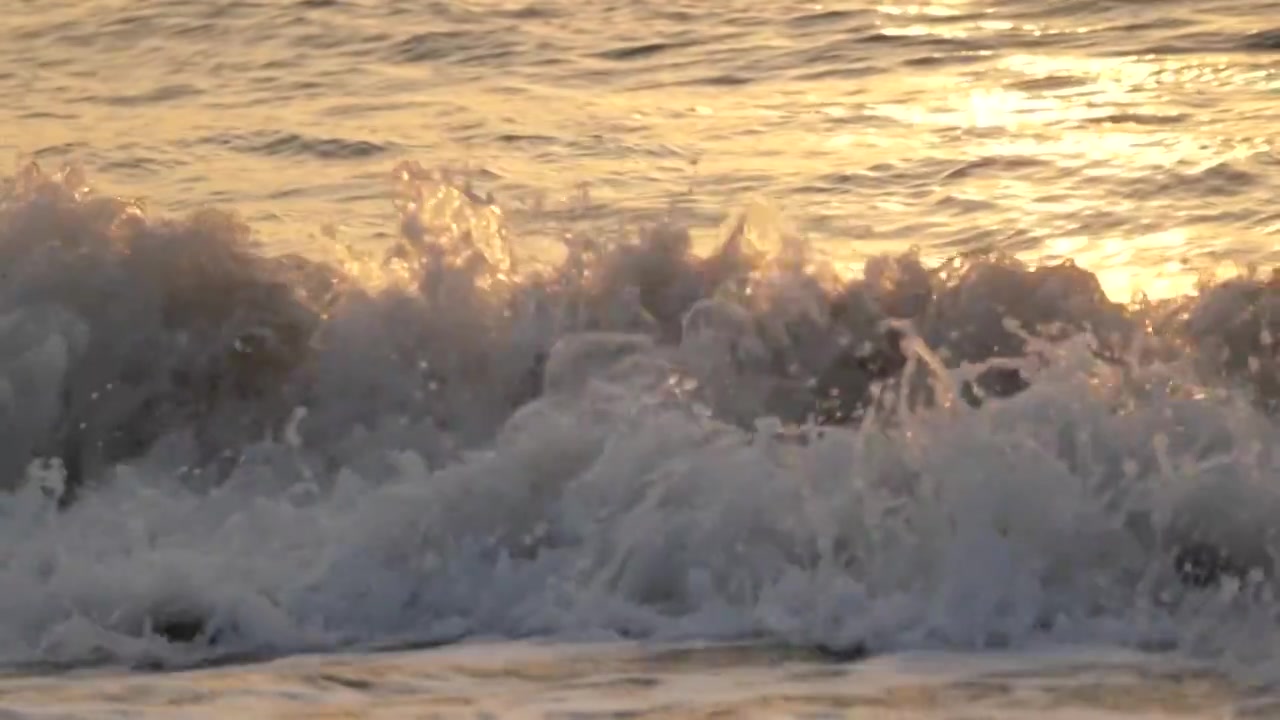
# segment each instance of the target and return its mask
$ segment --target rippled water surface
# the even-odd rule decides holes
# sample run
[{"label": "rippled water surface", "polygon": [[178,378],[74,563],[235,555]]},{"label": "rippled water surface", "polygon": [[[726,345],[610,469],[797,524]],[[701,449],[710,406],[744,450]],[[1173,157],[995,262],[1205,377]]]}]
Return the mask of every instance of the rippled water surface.
[{"label": "rippled water surface", "polygon": [[1054,718],[1274,718],[1280,700],[1263,693],[1242,691],[1180,662],[1142,659],[1116,652],[1056,652],[1015,655],[997,653],[979,660],[940,654],[915,654],[847,666],[824,664],[798,652],[741,646],[656,648],[646,651],[617,646],[563,648],[511,643],[441,651],[435,654],[336,655],[175,675],[145,676],[96,673],[65,680],[27,679],[8,683],[3,697],[12,708],[52,709],[63,717],[220,718],[228,715],[287,718],[338,717],[387,718],[701,718],[714,717],[809,718],[882,717],[906,720]]},{"label": "rippled water surface", "polygon": [[112,192],[145,196],[160,207],[184,210],[210,203],[234,207],[276,246],[324,251],[328,224],[347,242],[373,242],[388,229],[385,177],[398,157],[460,168],[515,215],[553,235],[576,223],[622,224],[675,208],[687,222],[707,227],[756,193],[782,204],[792,221],[848,259],[920,244],[932,257],[995,246],[1029,258],[1074,258],[1104,276],[1107,290],[1124,301],[1136,290],[1161,295],[1186,288],[1186,270],[1277,259],[1275,127],[1280,106],[1280,6],[1273,2],[1052,2],[953,0],[931,4],[852,2],[543,2],[376,0],[238,2],[19,0],[0,22],[2,147],[49,162],[78,159]]},{"label": "rippled water surface", "polygon": [[657,0],[9,0],[0,16],[0,151],[17,162],[0,180],[0,705],[15,717],[1009,717],[1275,717],[1280,669],[1280,428],[1280,276],[1266,272],[1280,261],[1280,3],[986,0],[921,3]]}]

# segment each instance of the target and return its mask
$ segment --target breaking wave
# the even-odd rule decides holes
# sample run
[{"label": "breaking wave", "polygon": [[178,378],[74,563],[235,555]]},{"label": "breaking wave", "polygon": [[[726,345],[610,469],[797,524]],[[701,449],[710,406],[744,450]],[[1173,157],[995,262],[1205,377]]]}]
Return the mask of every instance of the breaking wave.
[{"label": "breaking wave", "polygon": [[150,218],[138,204],[90,191],[82,174],[25,169],[0,188],[0,657],[7,664],[117,662],[175,665],[311,649],[439,642],[469,636],[753,639],[875,652],[906,648],[1015,646],[1035,642],[1097,642],[1180,652],[1254,670],[1276,659],[1277,431],[1272,415],[1280,390],[1273,340],[1280,328],[1280,281],[1247,275],[1172,301],[1113,303],[1090,272],[1069,264],[1036,268],[993,254],[927,264],[914,254],[869,259],[859,277],[842,277],[760,205],[732,215],[712,252],[694,254],[688,230],[663,222],[629,236],[566,236],[563,261],[528,264],[499,205],[414,164],[395,171],[401,240],[381,259],[349,254],[333,261],[263,254],[233,215],[211,209],[184,219]]}]

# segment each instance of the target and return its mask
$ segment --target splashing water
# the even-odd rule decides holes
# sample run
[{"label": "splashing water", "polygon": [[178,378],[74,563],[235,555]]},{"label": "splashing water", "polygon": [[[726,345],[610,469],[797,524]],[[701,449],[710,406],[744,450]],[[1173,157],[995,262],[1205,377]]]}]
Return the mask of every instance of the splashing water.
[{"label": "splashing water", "polygon": [[224,212],[206,211],[181,220],[150,218],[139,205],[92,192],[81,174],[27,170],[6,181],[0,201],[0,579],[0,646],[5,664],[115,662],[181,665],[247,655],[448,640],[464,636],[640,637],[669,640],[745,639],[883,650],[1015,647],[1042,641],[1166,649],[1269,675],[1277,646],[1273,518],[1279,506],[1273,406],[1280,392],[1273,343],[1280,283],[1250,276],[1203,287],[1195,296],[1125,307],[1109,301],[1090,272],[1069,264],[1032,268],[999,256],[964,256],[932,268],[913,255],[875,258],[857,278],[840,278],[761,205],[732,217],[712,253],[696,256],[687,230],[663,223],[628,237],[570,237],[559,265],[517,266],[513,232],[495,201],[412,164],[396,170],[403,240],[381,262],[364,258],[342,267],[255,252],[248,227]]}]

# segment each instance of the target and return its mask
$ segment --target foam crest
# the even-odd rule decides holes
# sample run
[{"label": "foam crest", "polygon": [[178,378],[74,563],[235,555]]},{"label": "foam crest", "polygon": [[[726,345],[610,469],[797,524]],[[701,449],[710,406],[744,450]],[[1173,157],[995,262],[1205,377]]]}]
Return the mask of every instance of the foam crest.
[{"label": "foam crest", "polygon": [[1248,276],[1163,304],[1113,304],[1089,272],[1071,265],[1030,268],[1006,257],[968,257],[931,267],[915,254],[870,259],[860,277],[840,278],[764,205],[730,216],[717,249],[696,256],[686,229],[661,223],[630,239],[576,238],[562,264],[533,271],[515,267],[512,229],[492,199],[411,166],[397,170],[404,242],[358,271],[297,257],[272,258],[254,249],[249,229],[222,211],[158,220],[136,205],[90,192],[79,174],[26,171],[6,184],[0,203],[0,257],[8,273],[0,297],[0,579],[0,646],[8,663],[113,661],[177,663],[323,647],[448,640],[467,635],[696,638],[774,637],[785,641],[871,649],[1012,646],[1038,638],[1168,648],[1260,668],[1275,657],[1276,447],[1273,283]]}]

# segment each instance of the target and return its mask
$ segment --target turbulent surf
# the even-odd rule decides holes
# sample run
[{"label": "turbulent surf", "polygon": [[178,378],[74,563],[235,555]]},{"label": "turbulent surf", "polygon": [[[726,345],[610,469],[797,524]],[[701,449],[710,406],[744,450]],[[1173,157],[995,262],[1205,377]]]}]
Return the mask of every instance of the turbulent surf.
[{"label": "turbulent surf", "polygon": [[210,209],[182,218],[151,217],[139,204],[92,190],[81,172],[26,169],[5,181],[0,199],[0,578],[0,645],[9,664],[111,661],[176,664],[322,648],[441,642],[467,636],[694,639],[741,639],[859,650],[1010,647],[1045,639],[1169,649],[1244,667],[1275,659],[1276,441],[1278,280],[1255,270],[1175,300],[1115,302],[1088,270],[1069,264],[1033,267],[999,254],[874,256],[853,277],[839,272],[762,203],[729,215],[717,245],[701,253],[674,217],[608,236],[566,235],[562,258],[521,257],[520,231],[492,198],[410,163],[394,172],[400,238],[385,255],[269,256],[233,213]]}]

